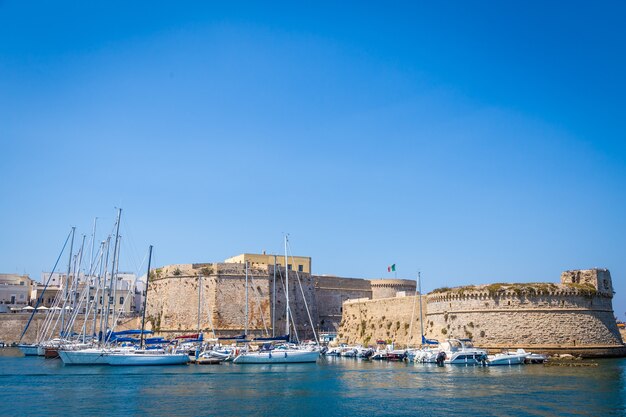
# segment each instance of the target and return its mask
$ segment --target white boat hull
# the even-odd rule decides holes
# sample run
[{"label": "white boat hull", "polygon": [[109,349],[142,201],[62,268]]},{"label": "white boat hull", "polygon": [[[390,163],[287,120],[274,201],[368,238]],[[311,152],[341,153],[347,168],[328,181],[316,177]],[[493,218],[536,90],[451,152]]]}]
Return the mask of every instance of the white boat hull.
[{"label": "white boat hull", "polygon": [[102,349],[86,349],[84,350],[77,350],[73,351],[69,350],[60,350],[59,355],[65,365],[107,365],[107,352]]},{"label": "white boat hull", "polygon": [[244,364],[273,364],[296,363],[315,363],[319,357],[319,351],[293,350],[273,350],[275,351],[251,352],[245,352],[236,357],[233,361],[233,363]]},{"label": "white boat hull", "polygon": [[474,366],[483,364],[481,360],[475,357],[462,357],[464,358],[460,358],[449,360],[445,360],[444,362],[445,364],[456,365],[470,365]]},{"label": "white boat hull", "polygon": [[497,354],[488,358],[487,363],[490,366],[496,366],[517,365],[524,364],[527,356],[527,354],[520,355],[514,354]]},{"label": "white boat hull", "polygon": [[18,347],[22,353],[26,356],[38,356],[38,354],[39,346],[35,345],[18,345]]},{"label": "white boat hull", "polygon": [[163,354],[159,353],[155,354],[151,353],[112,353],[107,355],[107,362],[109,365],[120,366],[150,366],[173,365],[180,365],[188,363],[190,357],[186,354]]}]

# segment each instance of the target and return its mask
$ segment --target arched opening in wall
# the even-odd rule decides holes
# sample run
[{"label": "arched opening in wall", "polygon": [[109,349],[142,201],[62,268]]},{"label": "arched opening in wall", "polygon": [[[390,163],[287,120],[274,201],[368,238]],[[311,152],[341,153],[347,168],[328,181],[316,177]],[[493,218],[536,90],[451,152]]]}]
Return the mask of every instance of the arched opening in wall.
[{"label": "arched opening in wall", "polygon": [[508,300],[507,305],[511,305],[511,301],[509,301]]}]

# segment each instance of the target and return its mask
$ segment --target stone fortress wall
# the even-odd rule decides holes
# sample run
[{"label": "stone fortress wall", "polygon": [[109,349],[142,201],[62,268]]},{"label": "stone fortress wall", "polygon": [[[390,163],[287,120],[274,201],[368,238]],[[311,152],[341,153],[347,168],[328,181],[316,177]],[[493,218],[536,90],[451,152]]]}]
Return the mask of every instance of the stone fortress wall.
[{"label": "stone fortress wall", "polygon": [[[194,264],[171,265],[153,270],[150,279],[146,314],[149,328],[161,334],[188,332],[196,332],[200,318],[200,329],[210,335],[215,331],[217,336],[234,336],[243,334],[246,328],[246,283],[245,264],[235,263],[206,263]],[[274,323],[276,328],[275,335],[285,334],[285,312],[284,269],[277,268],[276,289],[273,280],[273,266],[257,265],[248,269],[248,334],[256,336],[272,335],[272,320],[274,293],[276,302]],[[299,273],[299,281],[295,273],[290,272],[289,293],[292,319],[301,338],[313,337],[308,317],[309,313],[314,323],[319,322],[314,286],[314,281],[309,274]]]},{"label": "stone fortress wall", "polygon": [[[235,336],[245,332],[245,263],[204,263],[170,265],[152,270],[150,280],[147,307],[148,328],[164,333],[196,332],[200,320],[200,329],[211,334],[213,328],[218,336]],[[372,280],[319,275],[290,271],[290,310],[299,335],[302,339],[310,339],[314,337],[311,325],[319,332],[336,332],[341,321],[344,301],[352,299],[371,299],[382,295],[395,294],[399,291],[415,292],[416,282],[409,280]],[[274,266],[256,263],[249,268],[248,305],[248,333],[259,337],[272,332],[272,318],[274,314],[275,335],[285,334],[285,316],[284,268],[276,266],[276,286],[274,290]]]},{"label": "stone fortress wall", "polygon": [[[586,355],[624,355],[624,345],[616,324],[612,307],[613,289],[609,270],[603,269],[564,271],[560,284],[545,283],[525,284],[497,284],[438,289],[422,298],[425,336],[431,339],[444,340],[448,338],[472,338],[476,345],[492,350],[522,348],[538,351],[564,351],[580,353]],[[341,339],[349,343],[363,343],[377,338],[390,339],[401,345],[413,345],[417,336],[410,338],[408,332],[402,332],[405,323],[409,301],[399,298],[389,300],[344,302],[344,317],[339,333]]]}]

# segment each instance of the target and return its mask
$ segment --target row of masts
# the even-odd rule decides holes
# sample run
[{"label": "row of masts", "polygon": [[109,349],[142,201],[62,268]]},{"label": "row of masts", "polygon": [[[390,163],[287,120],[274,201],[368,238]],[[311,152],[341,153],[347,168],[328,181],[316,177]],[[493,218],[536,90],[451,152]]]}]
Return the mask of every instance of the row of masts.
[{"label": "row of masts", "polygon": [[[123,303],[118,303],[118,279],[121,239],[120,228],[122,209],[118,209],[114,228],[114,234],[110,234],[100,245],[94,257],[97,222],[97,217],[94,221],[89,256],[89,265],[85,272],[81,272],[83,267],[86,235],[83,235],[80,249],[74,254],[74,247],[76,228],[72,227],[54,267],[44,283],[43,291],[39,296],[32,314],[20,337],[20,342],[28,329],[37,308],[44,300],[51,281],[55,275],[59,261],[69,241],[69,255],[67,273],[60,277],[59,285],[62,290],[57,292],[37,333],[36,343],[41,344],[57,338],[61,341],[73,340],[85,342],[89,341],[94,342],[98,334],[97,343],[101,345],[107,342],[106,337],[114,328],[121,313],[129,299],[134,286],[129,284]],[[79,335],[73,332],[74,326],[80,313],[84,313],[83,322]]]},{"label": "row of masts", "polygon": [[[95,249],[97,218],[94,219],[89,255],[89,266],[81,273],[83,267],[86,236],[82,236],[80,248],[74,254],[74,247],[76,228],[72,227],[55,265],[46,280],[43,291],[38,298],[32,314],[20,338],[20,342],[27,331],[37,307],[43,302],[46,290],[55,275],[59,261],[69,241],[69,255],[66,275],[60,277],[61,291],[57,291],[56,296],[47,312],[43,322],[38,328],[36,343],[41,344],[56,338],[62,343],[71,339],[75,342],[90,342],[99,346],[105,345],[108,341],[108,336],[114,329],[120,314],[130,297],[125,293],[122,308],[116,309],[118,297],[118,278],[121,240],[120,229],[122,209],[118,209],[114,227],[114,232],[101,242],[97,251]],[[289,341],[293,335],[298,338],[296,331],[292,334],[290,330],[293,318],[290,307],[290,283],[288,236],[284,235],[284,255],[285,275],[284,279],[285,309],[285,335]],[[249,334],[249,280],[253,278],[249,273],[249,266],[246,260],[245,275],[245,321],[244,336]],[[276,337],[276,277],[277,279],[276,254],[274,257],[272,319],[271,325],[272,337]],[[143,296],[143,302],[141,328],[141,343],[143,347],[147,301],[147,296]],[[297,270],[296,275],[316,342],[317,337]],[[198,277],[198,332],[200,332],[201,302],[200,292],[202,283]],[[150,276],[150,270],[153,246],[150,245],[145,287],[146,294]],[[78,335],[73,331],[76,320],[83,313],[83,323]],[[265,318],[262,317],[266,335],[269,336]],[[134,286],[129,286],[130,293]]]}]

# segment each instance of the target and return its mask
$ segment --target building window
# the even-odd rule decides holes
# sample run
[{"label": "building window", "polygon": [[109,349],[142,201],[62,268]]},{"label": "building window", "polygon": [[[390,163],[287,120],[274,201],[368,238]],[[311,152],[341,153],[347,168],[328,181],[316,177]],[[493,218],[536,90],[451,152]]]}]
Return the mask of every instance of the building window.
[{"label": "building window", "polygon": [[303,272],[303,265],[298,265],[298,270],[299,272]]},{"label": "building window", "polygon": [[122,304],[124,303],[124,297],[120,297],[120,299],[119,303]]},{"label": "building window", "polygon": [[290,264],[288,264],[288,270],[292,270],[292,265]]},{"label": "building window", "polygon": [[20,281],[20,285],[23,285],[21,286],[25,285],[24,281]]}]

